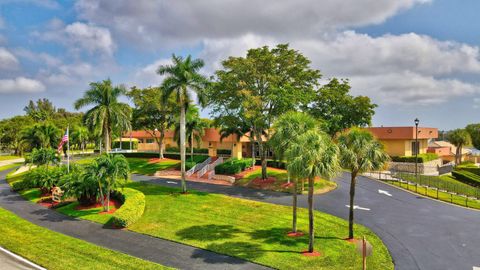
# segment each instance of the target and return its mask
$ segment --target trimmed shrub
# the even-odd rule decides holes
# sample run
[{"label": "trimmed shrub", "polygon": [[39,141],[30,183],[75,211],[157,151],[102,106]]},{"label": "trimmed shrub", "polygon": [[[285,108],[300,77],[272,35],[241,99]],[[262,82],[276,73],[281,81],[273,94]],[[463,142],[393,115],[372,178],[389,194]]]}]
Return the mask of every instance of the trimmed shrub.
[{"label": "trimmed shrub", "polygon": [[[158,158],[158,153],[156,152],[133,152],[131,153],[122,153],[125,157],[138,158]],[[198,154],[200,155],[194,155],[194,161],[198,163],[202,162],[208,158],[208,155],[202,155]],[[173,159],[177,160],[180,160],[180,155],[178,154],[173,154],[165,153],[163,157]],[[190,158],[188,154],[187,155],[187,159],[189,159]]]},{"label": "trimmed shrub", "polygon": [[111,196],[117,200],[123,203],[121,207],[115,211],[112,217],[112,221],[115,226],[122,227],[128,227],[134,223],[143,215],[145,207],[145,195],[141,192],[137,190],[128,188],[119,189],[112,192]]},{"label": "trimmed shrub", "polygon": [[29,179],[25,178],[25,179],[18,181],[14,182],[11,187],[12,187],[12,190],[17,192],[20,191],[30,189],[35,187],[31,181]]},{"label": "trimmed shrub", "polygon": [[[128,139],[127,141],[123,140],[121,146],[123,147],[120,147],[120,141],[117,141],[113,142],[112,147],[112,148],[116,149],[114,148],[130,149],[130,142]],[[138,149],[138,141],[132,141],[132,149]]]},{"label": "trimmed shrub", "polygon": [[[423,163],[438,159],[439,158],[437,154],[431,153],[427,153],[423,154],[419,154],[417,158],[417,162],[419,163]],[[394,156],[390,159],[394,162],[400,162],[411,163],[415,163],[415,156]]]},{"label": "trimmed shrub", "polygon": [[[180,151],[178,147],[167,147],[166,149],[165,147],[165,152],[175,153],[179,153]],[[199,153],[208,154],[208,149],[206,148],[195,148],[194,146],[193,152],[195,153]],[[186,149],[187,154],[190,153],[190,149],[188,146]]]},{"label": "trimmed shrub", "polygon": [[218,149],[217,152],[217,154],[222,155],[231,155],[231,150],[227,149]]},{"label": "trimmed shrub", "polygon": [[215,173],[218,174],[230,174],[230,175],[239,173],[252,166],[252,159],[228,159],[227,161],[223,163],[216,166],[215,169]]},{"label": "trimmed shrub", "polygon": [[[270,167],[280,169],[286,169],[286,163],[282,161],[271,160],[267,160],[267,167]],[[261,165],[261,160],[259,159],[256,160],[256,165],[262,166]]]},{"label": "trimmed shrub", "polygon": [[472,172],[471,172],[464,170],[455,170],[453,171],[452,172],[452,176],[459,181],[469,185],[479,187],[480,185],[480,176]]}]

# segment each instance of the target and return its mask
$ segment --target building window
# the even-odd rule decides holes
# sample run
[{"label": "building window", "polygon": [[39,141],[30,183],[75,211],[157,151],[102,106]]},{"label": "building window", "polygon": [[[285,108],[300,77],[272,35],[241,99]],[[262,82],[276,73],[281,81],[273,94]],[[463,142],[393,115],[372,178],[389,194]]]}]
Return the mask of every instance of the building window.
[{"label": "building window", "polygon": [[150,143],[154,143],[154,139],[148,139],[147,138],[146,143],[152,144]]},{"label": "building window", "polygon": [[412,155],[420,154],[419,149],[420,144],[419,140],[418,142],[413,141],[411,144],[412,150]]}]

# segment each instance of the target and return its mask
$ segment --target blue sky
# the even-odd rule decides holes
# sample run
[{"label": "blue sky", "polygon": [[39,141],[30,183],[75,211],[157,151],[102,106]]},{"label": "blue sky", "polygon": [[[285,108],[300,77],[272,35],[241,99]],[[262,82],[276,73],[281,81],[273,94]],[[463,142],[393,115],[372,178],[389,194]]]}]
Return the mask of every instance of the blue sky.
[{"label": "blue sky", "polygon": [[21,113],[28,100],[48,97],[56,106],[72,109],[72,104],[88,87],[88,82],[111,78],[116,84],[136,85],[142,87],[159,84],[162,78],[154,73],[158,65],[168,63],[171,54],[189,54],[205,59],[206,66],[203,72],[209,75],[218,68],[221,60],[231,55],[242,56],[248,48],[287,42],[312,59],[312,66],[321,70],[325,79],[333,77],[348,78],[352,85],[352,92],[357,95],[369,95],[379,106],[372,124],[385,126],[410,125],[417,116],[423,125],[445,129],[460,128],[469,123],[480,122],[480,36],[477,27],[480,23],[476,11],[480,10],[480,2],[472,0],[455,1],[439,0],[322,0],[281,1],[267,0],[261,2],[250,0],[231,0],[225,1],[205,0],[200,3],[185,0],[167,1],[163,0],[119,1],[82,0],[75,1],[30,0],[0,0],[0,115],[0,119]]}]

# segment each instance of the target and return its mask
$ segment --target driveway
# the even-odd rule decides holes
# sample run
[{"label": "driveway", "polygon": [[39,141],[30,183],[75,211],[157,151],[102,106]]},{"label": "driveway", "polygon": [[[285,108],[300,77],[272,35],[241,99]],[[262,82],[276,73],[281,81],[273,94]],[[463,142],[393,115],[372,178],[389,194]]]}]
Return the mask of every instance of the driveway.
[{"label": "driveway", "polygon": [[[355,212],[357,222],[368,227],[381,237],[391,253],[397,269],[402,270],[472,270],[474,266],[480,266],[480,211],[462,208],[419,196],[390,186],[384,183],[364,177],[359,177],[357,187],[355,204],[358,208]],[[202,191],[211,192],[260,201],[283,205],[291,205],[291,196],[285,193],[261,191],[246,188],[221,186],[202,183],[188,182],[188,188]],[[348,218],[349,187],[349,174],[345,173],[335,181],[339,184],[337,189],[324,195],[315,195],[314,203],[316,209],[346,219]],[[146,181],[167,186],[179,186],[178,181],[138,175],[132,175],[134,181]],[[302,194],[299,198],[299,207],[307,207],[307,201],[306,196]]]}]

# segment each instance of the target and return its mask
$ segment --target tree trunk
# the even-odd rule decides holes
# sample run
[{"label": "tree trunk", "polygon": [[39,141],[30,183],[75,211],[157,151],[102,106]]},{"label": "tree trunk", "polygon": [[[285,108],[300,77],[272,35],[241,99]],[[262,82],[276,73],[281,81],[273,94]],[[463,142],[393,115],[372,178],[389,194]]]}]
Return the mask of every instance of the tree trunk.
[{"label": "tree trunk", "polygon": [[123,140],[122,142],[123,133],[124,132],[120,131],[120,147],[119,147],[122,151],[123,149],[123,144],[122,146]]},{"label": "tree trunk", "polygon": [[106,198],[107,196],[106,205],[106,212],[109,212],[110,196],[110,185],[109,183],[107,187],[107,191]]},{"label": "tree trunk", "polygon": [[163,147],[164,135],[165,137],[164,131],[162,131],[160,132],[159,149],[159,158],[162,159],[164,158],[164,151]]},{"label": "tree trunk", "polygon": [[109,131],[108,127],[105,128],[104,141],[104,145],[105,143],[104,148],[106,153],[108,153],[109,149]]},{"label": "tree trunk", "polygon": [[100,181],[98,183],[99,185],[100,199],[102,206],[104,209],[105,210],[104,196],[102,188]]},{"label": "tree trunk", "polygon": [[251,140],[252,148],[252,168],[254,167],[256,163],[255,150],[255,141],[253,140]]},{"label": "tree trunk", "polygon": [[263,141],[262,143],[261,135],[257,135],[257,139],[259,146],[259,151],[261,160],[262,172],[262,180],[266,180],[268,176],[267,173],[267,163],[266,154],[264,148]]},{"label": "tree trunk", "polygon": [[193,148],[194,144],[194,138],[193,133],[189,136],[191,136],[190,141],[190,150],[191,162],[193,162],[193,158],[194,152]]},{"label": "tree trunk", "polygon": [[187,192],[185,173],[186,150],[185,143],[186,136],[185,123],[186,119],[185,118],[185,105],[183,101],[181,101],[181,105],[180,124],[180,146],[181,166],[181,178],[182,192],[185,193]]},{"label": "tree trunk", "polygon": [[297,232],[297,181],[293,181],[293,201],[292,205],[293,209],[292,224],[292,232],[295,233]]},{"label": "tree trunk", "polygon": [[309,185],[308,198],[309,218],[309,245],[308,252],[311,253],[314,251],[314,213],[313,204],[314,184],[314,179],[313,177],[309,177]]},{"label": "tree trunk", "polygon": [[356,176],[357,172],[352,172],[351,175],[350,194],[350,199],[349,218],[349,239],[353,239],[354,237],[353,227],[354,223],[354,198],[355,194]]}]

